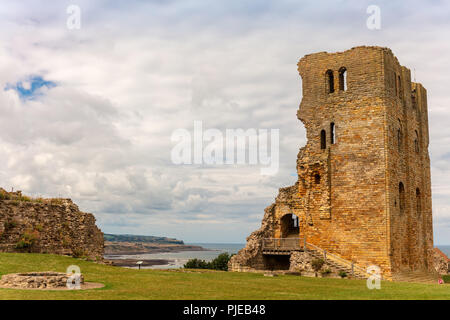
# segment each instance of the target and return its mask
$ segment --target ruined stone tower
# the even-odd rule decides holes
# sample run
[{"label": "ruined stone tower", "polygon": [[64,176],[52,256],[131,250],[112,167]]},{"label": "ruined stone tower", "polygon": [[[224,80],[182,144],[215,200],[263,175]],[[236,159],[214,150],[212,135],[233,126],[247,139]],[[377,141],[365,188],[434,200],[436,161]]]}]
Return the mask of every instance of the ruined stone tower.
[{"label": "ruined stone tower", "polygon": [[[364,270],[371,265],[379,266],[385,279],[395,279],[397,275],[407,272],[420,270],[429,272],[433,270],[433,243],[430,168],[428,149],[429,140],[426,91],[422,84],[411,82],[410,70],[400,64],[389,48],[377,47],[356,47],[344,52],[332,53],[321,52],[304,56],[297,65],[303,84],[303,97],[297,115],[305,126],[307,135],[307,143],[299,152],[297,162],[298,180],[294,186],[281,189],[274,204],[266,208],[262,226],[247,239],[247,246],[234,257],[230,263],[232,270],[289,269],[289,256],[296,250],[301,250],[307,242],[311,247],[334,255]],[[265,250],[264,241],[274,243],[279,239],[291,239],[283,254],[274,250]]]}]

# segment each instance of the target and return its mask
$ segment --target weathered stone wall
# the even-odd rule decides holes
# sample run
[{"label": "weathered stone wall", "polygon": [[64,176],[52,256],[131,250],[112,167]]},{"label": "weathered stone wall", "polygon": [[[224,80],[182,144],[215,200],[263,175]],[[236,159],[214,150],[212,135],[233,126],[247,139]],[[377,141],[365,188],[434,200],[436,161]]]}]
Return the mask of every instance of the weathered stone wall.
[{"label": "weathered stone wall", "polygon": [[[328,205],[312,203],[306,206],[309,223],[304,224],[301,236],[305,236],[308,241],[330,252],[337,253],[346,259],[361,265],[376,264],[386,271],[389,271],[389,259],[386,252],[387,234],[387,222],[385,210],[385,154],[384,125],[385,107],[383,99],[384,87],[383,71],[381,67],[383,60],[383,49],[360,47],[345,52],[332,54],[322,53],[307,56],[301,59],[298,65],[303,84],[303,98],[297,115],[306,127],[308,140],[305,150],[308,155],[298,158],[298,171],[300,179],[311,179],[317,173],[321,176],[320,183],[311,182],[312,188],[306,188],[306,192],[314,195],[321,194],[330,194]],[[339,90],[339,71],[343,68],[347,69],[347,90]],[[327,70],[332,70],[334,78],[334,91],[330,94],[326,74]],[[326,131],[326,148],[321,148],[320,130]],[[335,127],[335,140],[332,144],[330,127],[333,122]],[[318,162],[320,167],[315,169]]]},{"label": "weathered stone wall", "polygon": [[386,141],[387,151],[388,209],[390,220],[390,234],[389,251],[393,272],[425,269],[434,270],[433,257],[433,244],[431,196],[430,161],[428,153],[429,142],[426,91],[421,84],[411,82],[410,70],[400,65],[396,58],[386,51],[384,61],[385,82],[386,90],[385,98],[386,104]]},{"label": "weathered stone wall", "polygon": [[[390,279],[393,272],[400,270],[431,269],[433,241],[432,236],[431,203],[431,189],[429,169],[426,92],[420,84],[411,84],[409,70],[399,65],[390,49],[377,47],[358,47],[347,51],[331,54],[323,52],[305,56],[298,62],[298,69],[302,78],[303,96],[297,115],[306,127],[307,143],[299,152],[297,161],[298,181],[294,186],[281,189],[274,205],[272,238],[286,237],[280,224],[285,214],[295,214],[299,219],[299,238],[306,238],[308,242],[351,261],[364,268],[370,265],[380,266],[385,278]],[[401,181],[405,188],[401,215],[399,211],[399,185]],[[346,70],[346,87],[340,86],[341,70]],[[400,123],[402,127],[400,149],[396,128]],[[420,206],[416,205],[416,189],[420,189]],[[245,249],[231,261],[236,262],[246,253]],[[331,70],[333,81],[331,90],[329,77]],[[416,131],[419,142],[415,143]],[[252,243],[256,242],[253,236]]]},{"label": "weathered stone wall", "polygon": [[[97,260],[103,260],[103,232],[96,226],[94,215],[82,212],[70,199],[42,199],[38,200],[22,197],[19,192],[19,197],[11,196],[12,200],[0,200],[0,252],[23,252],[46,253],[87,257]],[[6,195],[3,190],[2,195]]]},{"label": "weathered stone wall", "polygon": [[433,255],[435,269],[437,273],[441,275],[445,275],[450,273],[450,266],[449,259],[442,251],[437,248],[434,248]]}]

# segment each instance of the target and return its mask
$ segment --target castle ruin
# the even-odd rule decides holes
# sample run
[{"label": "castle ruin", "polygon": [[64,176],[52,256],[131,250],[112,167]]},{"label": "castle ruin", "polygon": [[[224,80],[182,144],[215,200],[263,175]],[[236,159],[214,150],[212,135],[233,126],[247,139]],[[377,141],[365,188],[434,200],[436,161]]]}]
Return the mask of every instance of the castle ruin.
[{"label": "castle ruin", "polygon": [[420,271],[426,274],[433,274],[433,241],[429,141],[426,89],[419,83],[411,82],[411,70],[401,65],[389,48],[361,46],[339,53],[321,52],[304,56],[298,63],[298,70],[302,79],[303,97],[296,116],[306,127],[307,143],[298,153],[297,164],[298,179],[295,185],[280,189],[274,204],[266,208],[261,228],[247,237],[247,245],[229,262],[232,271],[281,270],[292,269],[293,256],[301,252],[311,252],[363,276],[370,265],[379,266],[383,279],[396,280],[409,273]]},{"label": "castle ruin", "polygon": [[0,187],[0,252],[20,252],[43,253],[66,255],[77,257],[84,257],[92,260],[103,261],[104,247],[103,233],[95,224],[96,219],[92,214],[83,212],[70,199],[54,198],[50,199],[38,198],[31,198],[23,195],[20,191],[8,192]]}]

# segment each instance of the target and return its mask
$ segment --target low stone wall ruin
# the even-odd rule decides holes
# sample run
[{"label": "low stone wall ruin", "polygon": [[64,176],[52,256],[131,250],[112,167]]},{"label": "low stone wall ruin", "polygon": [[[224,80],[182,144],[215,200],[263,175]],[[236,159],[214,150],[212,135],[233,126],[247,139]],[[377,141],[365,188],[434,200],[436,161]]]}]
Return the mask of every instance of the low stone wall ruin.
[{"label": "low stone wall ruin", "polygon": [[[54,272],[35,272],[33,273],[25,273],[9,274],[2,276],[0,282],[0,286],[7,288],[26,289],[55,289],[68,287],[67,286],[68,279],[73,275],[70,274]],[[84,278],[81,274],[78,275],[80,284],[84,284]]]}]

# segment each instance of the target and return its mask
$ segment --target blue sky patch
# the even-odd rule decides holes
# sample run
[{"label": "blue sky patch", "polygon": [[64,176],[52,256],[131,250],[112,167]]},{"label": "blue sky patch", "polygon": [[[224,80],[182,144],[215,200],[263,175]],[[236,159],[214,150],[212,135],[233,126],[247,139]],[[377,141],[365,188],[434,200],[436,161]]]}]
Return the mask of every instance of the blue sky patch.
[{"label": "blue sky patch", "polygon": [[40,89],[44,87],[48,88],[52,88],[56,86],[56,83],[49,81],[44,80],[41,76],[31,76],[24,80],[20,81],[15,84],[9,84],[5,87],[5,91],[6,90],[12,89],[17,91],[21,99],[27,100],[31,100],[43,94]]}]

